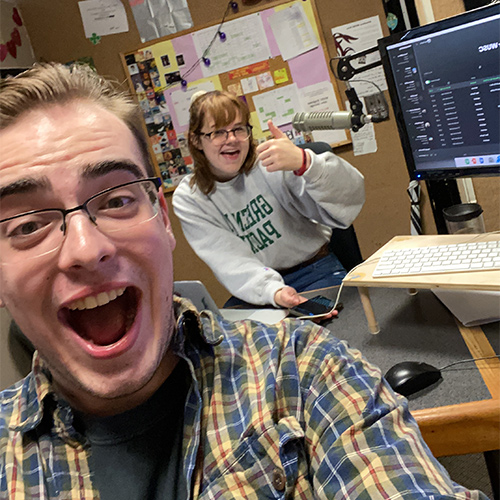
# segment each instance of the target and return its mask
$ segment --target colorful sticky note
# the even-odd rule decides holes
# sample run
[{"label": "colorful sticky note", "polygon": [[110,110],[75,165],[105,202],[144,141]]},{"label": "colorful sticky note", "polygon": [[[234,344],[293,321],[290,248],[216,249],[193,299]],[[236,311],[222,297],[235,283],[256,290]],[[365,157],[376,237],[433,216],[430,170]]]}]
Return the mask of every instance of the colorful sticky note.
[{"label": "colorful sticky note", "polygon": [[286,68],[280,68],[282,69],[275,70],[274,73],[274,80],[277,85],[282,83],[286,83],[289,79]]}]

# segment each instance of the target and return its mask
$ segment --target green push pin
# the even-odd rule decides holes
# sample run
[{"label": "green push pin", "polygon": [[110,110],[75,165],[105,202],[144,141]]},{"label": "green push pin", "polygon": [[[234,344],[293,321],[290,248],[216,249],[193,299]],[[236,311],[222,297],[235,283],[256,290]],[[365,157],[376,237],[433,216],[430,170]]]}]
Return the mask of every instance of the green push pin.
[{"label": "green push pin", "polygon": [[92,36],[88,39],[95,45],[96,45],[101,42],[101,37],[97,35],[95,34],[97,33],[92,33]]}]

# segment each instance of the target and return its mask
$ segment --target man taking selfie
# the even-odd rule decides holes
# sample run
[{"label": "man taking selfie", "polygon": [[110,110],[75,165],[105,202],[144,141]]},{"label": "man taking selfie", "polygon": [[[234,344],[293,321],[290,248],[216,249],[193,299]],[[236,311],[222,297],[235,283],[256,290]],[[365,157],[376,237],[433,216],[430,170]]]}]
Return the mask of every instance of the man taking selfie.
[{"label": "man taking selfie", "polygon": [[88,68],[45,63],[2,83],[0,93],[0,301],[35,347],[32,370],[26,378],[0,394],[0,499],[59,499],[260,498],[385,499],[391,498],[484,499],[484,494],[454,484],[426,446],[403,398],[394,394],[376,368],[325,329],[312,323],[288,319],[271,326],[249,321],[230,323],[206,311],[197,312],[188,300],[173,296],[172,252],[175,245],[160,182],[153,174],[134,102]]}]

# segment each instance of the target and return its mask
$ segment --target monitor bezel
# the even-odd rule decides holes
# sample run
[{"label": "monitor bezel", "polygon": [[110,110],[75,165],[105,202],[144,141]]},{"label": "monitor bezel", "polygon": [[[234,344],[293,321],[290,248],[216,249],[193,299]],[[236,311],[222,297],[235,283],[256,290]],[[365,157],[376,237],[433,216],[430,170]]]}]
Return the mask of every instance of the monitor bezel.
[{"label": "monitor bezel", "polygon": [[494,176],[500,175],[500,164],[490,165],[475,166],[474,169],[467,167],[457,167],[446,169],[418,170],[416,167],[408,132],[397,92],[396,82],[394,78],[387,48],[393,45],[404,41],[408,41],[482,19],[500,14],[500,3],[496,3],[460,14],[456,16],[418,27],[402,32],[396,33],[378,40],[378,46],[385,75],[387,80],[388,90],[393,109],[407,167],[412,180],[440,180],[467,177]]}]

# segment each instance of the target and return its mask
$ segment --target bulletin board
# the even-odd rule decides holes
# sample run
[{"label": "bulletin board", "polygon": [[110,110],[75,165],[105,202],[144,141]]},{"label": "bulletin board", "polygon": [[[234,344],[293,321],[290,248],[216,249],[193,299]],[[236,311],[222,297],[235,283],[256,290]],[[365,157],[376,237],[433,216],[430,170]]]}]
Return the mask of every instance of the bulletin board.
[{"label": "bulletin board", "polygon": [[120,53],[131,91],[139,102],[148,136],[151,158],[162,180],[165,192],[172,191],[184,176],[192,171],[193,163],[187,144],[190,98],[198,90],[227,90],[236,94],[249,105],[254,139],[260,142],[270,137],[266,121],[270,119],[295,142],[325,141],[336,147],[350,143],[350,136],[344,130],[322,131],[305,134],[294,131],[291,123],[295,113],[313,111],[335,111],[340,109],[339,93],[336,82],[329,69],[327,51],[319,25],[314,0],[295,0],[281,3],[271,8],[246,12],[229,20],[186,31],[144,44],[132,52]]}]

